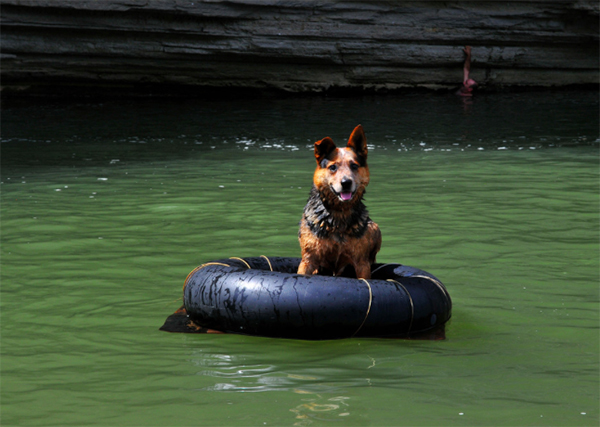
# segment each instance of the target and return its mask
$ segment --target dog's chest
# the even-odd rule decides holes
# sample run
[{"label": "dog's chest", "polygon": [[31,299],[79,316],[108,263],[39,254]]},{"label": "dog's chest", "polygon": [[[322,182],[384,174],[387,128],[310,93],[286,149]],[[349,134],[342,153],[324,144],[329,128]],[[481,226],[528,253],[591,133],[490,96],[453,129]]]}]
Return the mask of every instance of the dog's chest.
[{"label": "dog's chest", "polygon": [[304,225],[309,228],[313,235],[320,239],[327,239],[340,244],[344,244],[350,239],[363,237],[370,220],[366,209],[361,202],[353,209],[342,212],[335,211],[327,208],[317,196],[310,199],[305,208],[303,218]]},{"label": "dog's chest", "polygon": [[349,239],[362,237],[366,231],[369,219],[367,215],[365,218],[352,218],[336,219],[333,215],[325,218],[305,214],[304,219],[305,223],[311,231],[317,238],[330,240],[337,243],[342,244],[346,243]]}]

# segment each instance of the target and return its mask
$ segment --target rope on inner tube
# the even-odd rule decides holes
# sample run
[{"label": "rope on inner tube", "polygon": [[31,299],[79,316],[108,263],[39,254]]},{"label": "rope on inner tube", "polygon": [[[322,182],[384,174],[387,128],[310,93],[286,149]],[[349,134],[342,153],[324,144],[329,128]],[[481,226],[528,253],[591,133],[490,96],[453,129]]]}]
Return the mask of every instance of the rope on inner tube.
[{"label": "rope on inner tube", "polygon": [[237,257],[231,257],[228,259],[237,260],[242,262],[248,267],[246,268],[251,269],[251,267],[244,259]]},{"label": "rope on inner tube", "polygon": [[357,330],[353,333],[351,337],[354,337],[361,329],[365,323],[369,315],[372,303],[373,298],[371,285],[369,283],[366,279],[360,278],[361,279],[358,279],[363,281],[367,284],[369,291],[369,302],[365,317],[363,321]]},{"label": "rope on inner tube", "polygon": [[437,286],[440,288],[440,289],[444,294],[449,301],[450,299],[450,297],[448,292],[444,285],[440,282],[430,277],[426,276],[419,275],[411,276],[413,277],[421,278],[423,279],[427,279],[431,281]]},{"label": "rope on inner tube", "polygon": [[412,328],[413,321],[414,317],[414,303],[412,297],[404,285],[397,281],[391,279],[387,279],[388,282],[392,282],[397,284],[401,286],[405,291],[409,298],[410,303],[411,307],[411,316],[409,326],[407,333],[409,333]]},{"label": "rope on inner tube", "polygon": [[271,272],[273,272],[274,271],[270,261],[268,257],[263,255],[260,256],[260,257],[265,259],[267,262],[270,268]]},{"label": "rope on inner tube", "polygon": [[373,276],[374,273],[383,268],[390,265],[399,265],[397,264],[387,263],[385,264],[384,264],[380,266],[371,272],[371,276]]},{"label": "rope on inner tube", "polygon": [[222,266],[231,267],[230,265],[222,263],[214,262],[210,262],[201,265],[197,267],[189,273],[184,282],[183,288],[185,289],[185,287],[187,284],[188,279],[196,272],[201,269],[210,265],[218,265]]}]

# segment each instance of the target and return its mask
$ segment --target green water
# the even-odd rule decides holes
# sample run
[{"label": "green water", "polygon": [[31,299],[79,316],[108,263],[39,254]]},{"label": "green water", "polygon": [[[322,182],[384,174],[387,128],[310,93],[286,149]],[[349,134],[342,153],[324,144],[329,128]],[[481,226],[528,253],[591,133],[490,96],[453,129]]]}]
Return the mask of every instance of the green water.
[{"label": "green water", "polygon": [[[272,100],[91,102],[50,104],[8,103],[2,110],[1,232],[1,425],[78,426],[295,426],[493,426],[598,426],[599,420],[599,242],[598,93],[580,92],[479,95],[469,105],[454,96],[423,94],[341,99],[317,98]],[[366,204],[384,236],[378,262],[398,262],[426,269],[442,280],[453,298],[454,310],[443,341],[352,339],[316,342],[231,335],[194,335],[162,333],[157,329],[180,304],[183,280],[194,267],[209,260],[232,256],[298,256],[297,228],[314,169],[311,143],[328,135],[342,144],[358,122],[364,126],[370,146],[371,183]]]}]

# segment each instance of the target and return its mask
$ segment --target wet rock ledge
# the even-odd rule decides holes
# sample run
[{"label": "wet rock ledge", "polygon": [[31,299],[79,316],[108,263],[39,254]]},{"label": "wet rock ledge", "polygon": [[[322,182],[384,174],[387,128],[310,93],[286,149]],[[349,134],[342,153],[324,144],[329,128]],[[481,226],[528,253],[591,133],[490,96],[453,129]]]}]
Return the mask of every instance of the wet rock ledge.
[{"label": "wet rock ledge", "polygon": [[53,90],[75,93],[91,88],[116,88],[120,91],[179,89],[183,91],[265,89],[289,92],[320,92],[330,90],[392,90],[404,88],[451,89],[462,81],[463,45],[473,45],[472,76],[488,88],[587,85],[599,85],[599,5],[598,1],[525,1],[511,2],[489,1],[469,2],[447,1],[324,1],[232,0],[228,1],[176,0],[1,0],[1,75],[3,92]]}]

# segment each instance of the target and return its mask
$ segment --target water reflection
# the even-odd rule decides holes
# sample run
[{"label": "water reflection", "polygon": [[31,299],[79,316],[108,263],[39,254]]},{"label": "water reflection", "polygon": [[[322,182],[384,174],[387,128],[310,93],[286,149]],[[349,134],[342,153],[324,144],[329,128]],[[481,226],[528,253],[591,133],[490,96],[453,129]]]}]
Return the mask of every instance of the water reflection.
[{"label": "water reflection", "polygon": [[[336,341],[327,344],[301,341],[292,341],[292,348],[286,349],[285,344],[289,340],[269,340],[268,346],[271,350],[259,355],[248,354],[222,353],[217,339],[216,346],[193,350],[190,362],[201,369],[195,373],[202,377],[203,391],[251,392],[290,391],[309,394],[322,393],[335,393],[348,387],[370,385],[372,373],[370,369],[377,364],[376,358],[365,354],[334,354],[312,350],[310,346],[314,344],[318,347],[335,345]],[[297,354],[293,361],[286,358],[295,346],[305,346],[301,350],[305,357]],[[223,345],[230,341],[249,338],[237,335],[221,336]],[[360,349],[360,345],[352,342],[351,347]],[[344,365],[352,366],[351,370],[345,368]]]},{"label": "water reflection", "polygon": [[[208,384],[198,391],[250,393],[263,392],[290,392],[288,402],[292,425],[299,426],[308,426],[320,421],[338,420],[352,415],[351,397],[339,394],[339,390],[348,386],[369,385],[367,380],[354,377],[348,382],[348,372],[341,374],[340,378],[346,378],[343,385],[331,382],[331,370],[321,368],[323,375],[313,375],[308,372],[318,371],[314,363],[307,361],[307,366],[298,368],[299,373],[285,372],[282,368],[282,363],[252,363],[252,358],[247,355],[236,356],[222,353],[211,353],[209,348],[194,351],[190,360],[193,365],[204,368],[196,373]],[[368,355],[365,368],[375,367],[375,360]],[[263,356],[267,359],[277,359],[271,355]]]},{"label": "water reflection", "polygon": [[474,102],[472,97],[460,97],[460,98],[464,113],[469,114],[471,111]]},{"label": "water reflection", "polygon": [[[298,399],[290,399],[295,403],[289,409],[295,426],[308,426],[318,421],[328,421],[350,416],[352,412],[351,407],[351,398],[347,396],[336,394],[340,385],[324,383],[328,377],[286,373],[280,371],[276,365],[235,365],[236,358],[229,355],[218,354],[208,355],[203,352],[202,356],[198,355],[194,363],[200,365],[212,365],[212,369],[201,370],[196,374],[206,377],[219,379],[214,384],[206,386],[201,390],[212,392],[241,392],[245,393],[254,392],[291,392]],[[371,357],[373,367],[376,362]],[[366,381],[361,380],[362,386]]]},{"label": "water reflection", "polygon": [[[277,106],[241,100],[234,104],[225,103],[206,106],[177,101],[151,103],[124,111],[121,103],[84,106],[77,108],[39,105],[3,109],[2,126],[3,160],[28,153],[21,161],[36,165],[59,162],[80,165],[84,162],[88,165],[119,159],[122,164],[132,160],[165,158],[165,146],[169,147],[168,158],[189,157],[190,151],[238,150],[243,151],[263,150],[300,151],[326,135],[343,142],[348,128],[362,122],[371,148],[384,149],[430,151],[493,149],[523,149],[599,143],[598,132],[582,128],[581,123],[597,123],[598,109],[598,94],[558,92],[554,94],[477,94],[476,98],[436,95],[406,95],[384,98],[366,97],[359,100],[316,98],[277,101]],[[295,111],[270,124],[268,131],[255,117],[268,116],[274,107],[279,111]],[[95,119],[84,130],[81,126],[81,110],[89,111]],[[37,152],[45,146],[53,148],[42,157]],[[134,132],[124,132],[119,129],[129,129],[132,122],[138,123]],[[107,158],[107,144],[112,144],[113,157]],[[30,123],[43,122],[43,127],[31,129]],[[148,114],[138,113],[140,107],[150,110]],[[170,125],[157,129],[163,122]],[[67,154],[57,155],[62,148]]]},{"label": "water reflection", "polygon": [[331,420],[337,417],[346,417],[351,415],[350,406],[350,398],[345,396],[338,396],[327,398],[315,393],[307,393],[301,390],[295,390],[296,393],[309,396],[301,399],[302,403],[289,410],[295,414],[295,419],[294,426],[308,426],[312,424],[317,420],[322,421],[326,421]]}]

